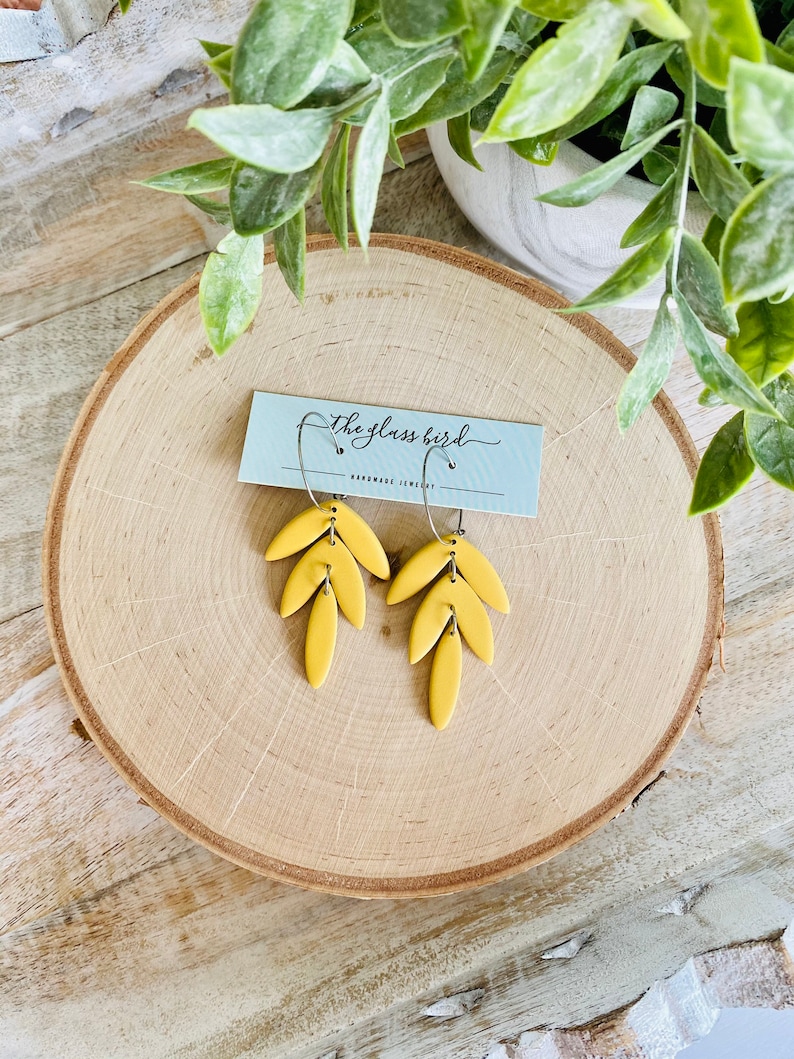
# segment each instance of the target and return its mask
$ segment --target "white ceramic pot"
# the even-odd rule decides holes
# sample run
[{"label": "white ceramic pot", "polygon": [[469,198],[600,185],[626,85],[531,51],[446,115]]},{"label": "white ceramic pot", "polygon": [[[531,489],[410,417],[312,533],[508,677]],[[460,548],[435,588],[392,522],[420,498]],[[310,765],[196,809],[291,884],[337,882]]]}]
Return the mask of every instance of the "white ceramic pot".
[{"label": "white ceramic pot", "polygon": [[[537,166],[523,160],[505,144],[485,144],[475,147],[475,154],[484,171],[480,172],[460,159],[449,145],[445,123],[427,129],[428,138],[441,175],[459,207],[477,229],[521,267],[574,301],[602,284],[633,251],[619,248],[621,235],[659,189],[647,181],[624,175],[613,188],[586,206],[564,209],[534,201],[537,195],[560,186],[602,164],[570,142],[562,143],[552,166]],[[689,193],[686,227],[699,236],[704,230],[711,212],[697,193]],[[636,308],[655,308],[664,288],[662,278],[626,303]]]}]

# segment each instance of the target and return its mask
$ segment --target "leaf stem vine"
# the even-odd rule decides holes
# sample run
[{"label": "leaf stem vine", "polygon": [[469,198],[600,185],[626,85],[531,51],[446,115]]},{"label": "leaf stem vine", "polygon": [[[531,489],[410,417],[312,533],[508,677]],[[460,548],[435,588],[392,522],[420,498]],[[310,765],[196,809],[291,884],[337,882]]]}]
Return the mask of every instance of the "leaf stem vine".
[{"label": "leaf stem vine", "polygon": [[681,50],[681,62],[686,78],[683,105],[683,124],[680,135],[680,152],[676,172],[675,194],[677,205],[675,237],[668,274],[668,294],[672,294],[677,288],[677,282],[682,240],[684,235],[690,173],[692,160],[692,149],[697,107],[697,87],[695,70],[682,47]]}]

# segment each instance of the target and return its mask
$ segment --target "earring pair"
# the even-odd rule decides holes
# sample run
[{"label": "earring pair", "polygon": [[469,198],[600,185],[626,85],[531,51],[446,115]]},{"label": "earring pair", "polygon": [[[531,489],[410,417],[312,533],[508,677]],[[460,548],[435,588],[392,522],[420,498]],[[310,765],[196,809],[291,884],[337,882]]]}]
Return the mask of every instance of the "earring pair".
[{"label": "earring pair", "polygon": [[[483,602],[507,614],[510,602],[498,574],[482,552],[462,539],[465,532],[460,522],[455,533],[440,537],[432,520],[427,497],[427,462],[434,449],[442,449],[452,470],[457,467],[442,444],[428,448],[423,461],[422,488],[425,509],[434,539],[417,551],[400,570],[388,590],[387,604],[401,603],[434,582],[415,614],[409,637],[409,663],[414,664],[436,647],[431,668],[428,699],[431,721],[439,731],[449,723],[457,701],[462,673],[462,637],[478,657],[490,666],[494,655],[493,631]],[[309,486],[303,462],[301,438],[304,425],[311,416],[319,418],[329,431],[339,455],[343,451],[328,420],[318,412],[308,412],[298,427],[298,453],[300,469],[312,506],[292,519],[272,540],[264,555],[271,562],[307,549],[289,575],[281,598],[280,613],[285,618],[296,612],[316,593],[306,632],[305,665],[307,680],[318,689],[328,676],[336,644],[339,608],[356,629],[363,628],[366,611],[365,589],[358,563],[383,581],[390,579],[389,561],[372,527],[337,496],[320,504]]]}]

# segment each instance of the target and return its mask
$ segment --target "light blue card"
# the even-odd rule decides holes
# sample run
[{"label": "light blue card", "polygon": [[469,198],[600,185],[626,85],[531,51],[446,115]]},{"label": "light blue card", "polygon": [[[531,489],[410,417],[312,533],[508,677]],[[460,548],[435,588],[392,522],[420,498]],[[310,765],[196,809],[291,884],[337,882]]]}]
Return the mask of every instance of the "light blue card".
[{"label": "light blue card", "polygon": [[543,432],[542,426],[267,393],[254,392],[238,481],[303,490],[297,450],[298,425],[308,412],[318,412],[331,423],[343,452],[338,454],[330,433],[315,416],[307,420],[302,433],[303,460],[309,484],[314,492],[344,494],[422,504],[422,464],[429,445],[443,444],[457,467],[451,471],[440,449],[428,459],[428,500],[431,505],[536,517]]}]

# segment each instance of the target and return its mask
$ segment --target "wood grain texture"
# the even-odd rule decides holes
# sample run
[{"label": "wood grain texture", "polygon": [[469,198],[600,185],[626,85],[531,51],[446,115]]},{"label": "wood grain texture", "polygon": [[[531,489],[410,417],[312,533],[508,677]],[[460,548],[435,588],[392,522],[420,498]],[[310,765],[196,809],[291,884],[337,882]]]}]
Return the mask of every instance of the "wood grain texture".
[{"label": "wood grain texture", "polygon": [[0,390],[3,414],[0,418],[0,446],[3,452],[2,483],[3,502],[0,506],[0,622],[41,604],[41,535],[56,466],[82,403],[123,335],[130,332],[153,304],[195,271],[201,260],[193,260],[85,306],[70,311],[0,341]]},{"label": "wood grain texture", "polygon": [[[406,1059],[481,1059],[495,1039],[516,1043],[524,1030],[581,1025],[637,998],[657,979],[673,974],[691,954],[781,931],[791,919],[794,894],[794,786],[791,711],[794,559],[792,497],[758,475],[721,515],[726,563],[726,673],[713,671],[696,717],[659,780],[628,810],[579,844],[524,875],[485,889],[421,902],[364,903],[285,887],[230,865],[181,835],[133,794],[76,724],[73,710],[52,665],[36,572],[29,562],[1,562],[4,616],[36,608],[0,626],[0,1024],[4,1049],[17,1059],[169,1059],[177,1054],[194,1059],[318,1059],[338,1052],[341,1059],[390,1056]],[[34,542],[43,527],[45,490],[89,383],[140,316],[180,280],[178,273],[139,282],[87,306],[83,331],[78,311],[30,328],[0,345],[4,472],[0,488],[7,499],[9,454],[14,453],[13,512],[0,504],[0,543],[14,542],[23,528]],[[435,237],[500,258],[459,215],[430,159],[385,177],[377,227]],[[700,384],[681,350],[666,389],[702,452],[722,413],[696,406]],[[635,353],[649,333],[650,314],[613,309],[597,314]],[[427,1006],[464,990],[486,989],[481,1005],[460,1018],[435,1022],[423,1014]],[[541,954],[581,930],[591,937],[573,960],[541,960]],[[712,885],[685,915],[661,915],[656,911],[703,882]],[[97,227],[83,232],[87,249],[102,246],[108,233]],[[18,372],[25,388],[11,391],[4,382]]]},{"label": "wood grain texture", "polygon": [[[715,518],[684,520],[695,456],[679,421],[663,397],[627,445],[612,429],[612,403],[631,356],[590,318],[564,319],[547,308],[563,304],[550,290],[479,259],[437,244],[380,237],[367,263],[359,250],[345,256],[327,239],[315,240],[309,263],[314,288],[301,311],[282,286],[270,283],[257,319],[230,359],[207,361],[193,284],[184,285],[143,324],[107,367],[78,421],[56,482],[45,541],[45,598],[66,683],[88,728],[130,782],[182,829],[243,865],[320,889],[374,896],[438,893],[491,881],[549,857],[614,815],[657,773],[689,718],[703,687],[721,618],[721,552]],[[252,389],[356,398],[364,403],[542,422],[545,428],[542,513],[534,523],[507,517],[471,518],[470,531],[496,559],[513,600],[513,614],[495,619],[501,661],[494,670],[467,667],[464,698],[451,731],[441,739],[427,726],[422,689],[427,665],[408,670],[403,657],[409,613],[387,613],[382,593],[370,592],[370,635],[341,638],[333,673],[319,693],[307,686],[294,647],[304,636],[305,616],[281,623],[275,605],[287,572],[262,567],[263,546],[305,501],[293,492],[240,486],[236,474]],[[392,553],[411,554],[427,534],[421,513],[408,505],[362,503],[359,508]]]}]

